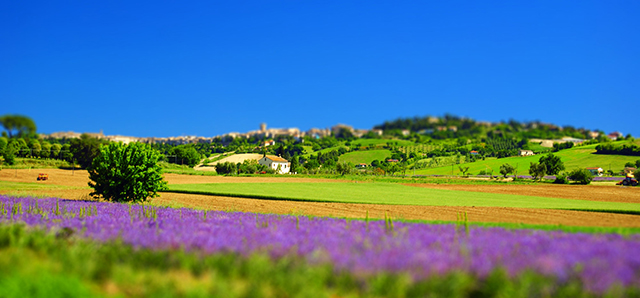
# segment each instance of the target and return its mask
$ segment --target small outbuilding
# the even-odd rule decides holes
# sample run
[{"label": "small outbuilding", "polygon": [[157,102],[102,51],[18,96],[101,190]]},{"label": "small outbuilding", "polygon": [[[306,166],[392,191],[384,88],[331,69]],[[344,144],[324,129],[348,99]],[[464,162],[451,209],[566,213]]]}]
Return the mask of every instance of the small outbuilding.
[{"label": "small outbuilding", "polygon": [[519,156],[530,156],[534,155],[534,152],[531,150],[519,150]]},{"label": "small outbuilding", "polygon": [[289,162],[285,159],[280,157],[267,155],[267,156],[262,157],[258,162],[259,164],[264,165],[276,171],[276,173],[281,174],[285,174],[290,172],[291,163]]},{"label": "small outbuilding", "polygon": [[593,176],[603,176],[604,170],[602,168],[598,167],[588,167],[590,168],[585,168],[590,171]]}]

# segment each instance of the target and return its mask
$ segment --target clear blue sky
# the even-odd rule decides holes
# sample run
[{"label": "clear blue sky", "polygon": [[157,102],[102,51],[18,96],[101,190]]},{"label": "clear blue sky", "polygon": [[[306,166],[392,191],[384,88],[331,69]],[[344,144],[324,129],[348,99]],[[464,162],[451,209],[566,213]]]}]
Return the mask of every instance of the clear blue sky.
[{"label": "clear blue sky", "polygon": [[362,129],[401,117],[452,114],[487,121],[514,120],[523,121],[538,120],[555,124],[623,132],[640,138],[640,1],[241,1],[3,1],[0,5],[0,114],[25,114],[35,119],[39,132],[75,131],[138,136],[218,135],[233,131],[244,132],[257,129],[263,121],[271,127],[325,128],[342,122]]}]

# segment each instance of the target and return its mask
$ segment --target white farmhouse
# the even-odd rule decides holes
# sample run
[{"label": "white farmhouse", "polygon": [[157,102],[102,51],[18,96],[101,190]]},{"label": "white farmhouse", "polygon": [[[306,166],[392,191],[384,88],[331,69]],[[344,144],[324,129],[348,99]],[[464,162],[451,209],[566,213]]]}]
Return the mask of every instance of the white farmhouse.
[{"label": "white farmhouse", "polygon": [[534,152],[531,150],[521,150],[523,149],[519,150],[519,156],[530,156],[534,155]]},{"label": "white farmhouse", "polygon": [[283,158],[275,156],[265,156],[258,160],[258,163],[266,166],[276,171],[276,173],[282,174],[289,173],[290,171],[290,162]]}]

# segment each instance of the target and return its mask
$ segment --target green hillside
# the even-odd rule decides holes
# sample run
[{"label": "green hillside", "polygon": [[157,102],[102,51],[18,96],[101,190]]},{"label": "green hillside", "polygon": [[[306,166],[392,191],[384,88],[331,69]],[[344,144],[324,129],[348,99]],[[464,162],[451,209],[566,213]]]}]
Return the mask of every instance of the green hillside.
[{"label": "green hillside", "polygon": [[395,146],[411,146],[415,145],[415,143],[411,141],[406,140],[392,139],[357,139],[359,140],[352,141],[351,144],[357,146],[383,146],[389,143],[393,144]]},{"label": "green hillside", "polygon": [[[567,171],[577,168],[596,167],[601,167],[606,171],[610,169],[616,172],[623,170],[625,162],[634,162],[640,158],[635,156],[613,155],[607,155],[595,154],[597,145],[593,145],[581,146],[559,151],[553,154],[560,157],[564,163]],[[493,173],[499,175],[500,164],[508,163],[518,168],[518,174],[527,175],[529,168],[531,162],[537,162],[542,155],[535,155],[524,157],[513,157],[498,159],[492,158],[462,165],[469,168],[469,174],[478,174],[481,170],[489,171],[493,170]],[[451,165],[441,167],[417,170],[416,175],[450,175],[452,171]],[[460,174],[458,165],[454,165],[453,170],[454,175]],[[613,143],[619,145],[627,141],[623,141]]]},{"label": "green hillside", "polygon": [[356,165],[361,163],[370,164],[374,160],[383,160],[387,157],[391,156],[391,151],[384,149],[382,150],[374,150],[356,151],[347,153],[339,157],[339,162],[350,162]]}]

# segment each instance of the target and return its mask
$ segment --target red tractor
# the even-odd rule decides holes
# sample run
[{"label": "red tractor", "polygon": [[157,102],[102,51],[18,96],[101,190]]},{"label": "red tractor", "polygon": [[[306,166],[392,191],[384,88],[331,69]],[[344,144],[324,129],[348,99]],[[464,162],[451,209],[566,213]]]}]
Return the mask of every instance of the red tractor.
[{"label": "red tractor", "polygon": [[626,177],[625,179],[617,183],[616,185],[631,186],[636,186],[638,185],[638,181],[634,178],[630,177]]},{"label": "red tractor", "polygon": [[37,176],[37,181],[41,181],[48,180],[48,174],[43,173],[39,173],[38,178]]}]

